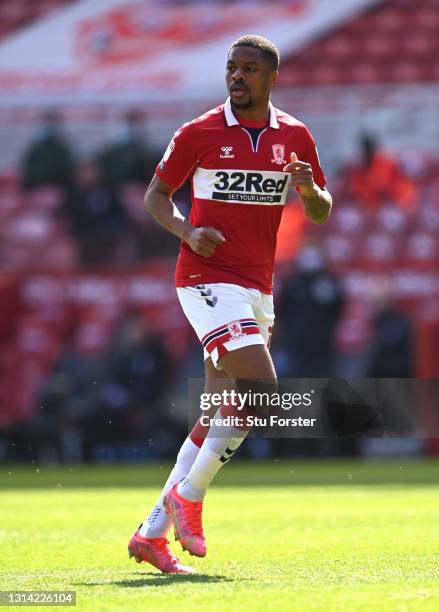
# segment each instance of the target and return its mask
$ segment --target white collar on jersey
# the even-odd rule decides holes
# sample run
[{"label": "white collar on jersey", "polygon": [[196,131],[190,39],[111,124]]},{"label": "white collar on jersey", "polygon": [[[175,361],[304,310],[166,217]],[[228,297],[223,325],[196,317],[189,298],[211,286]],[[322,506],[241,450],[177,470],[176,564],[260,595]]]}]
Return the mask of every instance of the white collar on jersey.
[{"label": "white collar on jersey", "polygon": [[[226,101],[224,105],[224,111],[226,122],[228,127],[236,125],[239,125],[239,122],[235,116],[232,110],[230,99],[230,96]],[[270,119],[269,124],[270,128],[279,129],[279,125],[273,105],[269,101],[269,115]]]}]

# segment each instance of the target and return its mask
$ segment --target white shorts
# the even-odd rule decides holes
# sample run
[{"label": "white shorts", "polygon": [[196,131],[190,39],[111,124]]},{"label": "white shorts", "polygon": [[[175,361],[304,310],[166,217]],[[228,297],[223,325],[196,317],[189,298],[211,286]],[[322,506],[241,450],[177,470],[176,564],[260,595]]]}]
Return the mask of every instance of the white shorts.
[{"label": "white shorts", "polygon": [[235,284],[223,283],[211,283],[209,284],[177,288],[177,293],[185,315],[194,329],[203,347],[205,360],[210,357],[217,370],[221,369],[217,362],[221,356],[227,352],[243,347],[256,344],[265,344],[269,347],[274,319],[273,296],[269,294],[265,294],[256,289],[247,289]]}]

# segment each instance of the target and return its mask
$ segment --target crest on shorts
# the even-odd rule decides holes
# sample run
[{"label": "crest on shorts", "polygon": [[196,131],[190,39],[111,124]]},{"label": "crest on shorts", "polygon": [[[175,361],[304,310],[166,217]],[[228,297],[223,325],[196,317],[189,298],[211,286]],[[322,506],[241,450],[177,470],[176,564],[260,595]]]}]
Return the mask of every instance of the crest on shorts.
[{"label": "crest on shorts", "polygon": [[228,330],[232,339],[236,339],[242,337],[243,335],[242,331],[242,327],[240,321],[233,321],[228,324]]},{"label": "crest on shorts", "polygon": [[285,165],[286,163],[285,158],[284,160],[285,152],[285,146],[281,144],[273,144],[272,147],[273,154],[273,158],[271,160],[272,163],[275,163],[279,165]]}]

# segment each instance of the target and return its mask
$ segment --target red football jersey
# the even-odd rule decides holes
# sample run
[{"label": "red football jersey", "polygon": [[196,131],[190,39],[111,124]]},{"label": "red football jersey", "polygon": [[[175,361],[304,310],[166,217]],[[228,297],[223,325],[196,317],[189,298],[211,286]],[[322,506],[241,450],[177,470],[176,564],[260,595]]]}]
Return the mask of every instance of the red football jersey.
[{"label": "red football jersey", "polygon": [[234,115],[229,98],[224,104],[185,124],[176,132],[156,170],[156,175],[176,190],[190,177],[192,185],[192,205],[189,220],[194,227],[209,226],[221,231],[226,242],[218,246],[211,258],[204,258],[192,251],[186,243],[182,242],[176,270],[176,286],[188,286],[217,282],[233,283],[248,288],[255,288],[271,294],[277,231],[289,187],[289,174],[281,170],[290,161],[290,152],[295,152],[298,159],[311,164],[315,183],[323,189],[326,182],[319,161],[313,137],[305,125],[294,118],[270,105],[268,125],[260,133],[256,142]]}]

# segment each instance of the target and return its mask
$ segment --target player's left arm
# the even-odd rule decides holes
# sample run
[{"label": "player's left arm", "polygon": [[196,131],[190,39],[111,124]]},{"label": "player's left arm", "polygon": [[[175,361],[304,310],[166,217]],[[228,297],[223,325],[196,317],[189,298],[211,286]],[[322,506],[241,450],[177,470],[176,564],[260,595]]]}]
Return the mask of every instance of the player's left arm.
[{"label": "player's left arm", "polygon": [[320,224],[324,223],[329,217],[332,205],[332,197],[325,187],[326,181],[320,162],[315,141],[311,133],[307,127],[303,125],[295,135],[295,139],[300,158],[293,151],[290,156],[290,163],[284,167],[284,171],[290,172],[291,176],[291,183],[294,185],[301,196],[304,208],[304,212],[306,217],[315,223]]},{"label": "player's left arm", "polygon": [[289,172],[291,176],[291,184],[296,187],[302,199],[304,207],[305,216],[316,224],[322,224],[329,218],[332,205],[332,197],[325,187],[322,188],[315,182],[312,165],[304,161],[298,160],[295,153],[291,153],[291,161],[283,169],[284,172]]},{"label": "player's left arm", "polygon": [[317,185],[313,194],[314,195],[306,196],[301,192],[301,196],[304,206],[305,216],[316,224],[321,224],[327,221],[330,215],[332,204],[332,196],[325,188],[321,189]]}]

